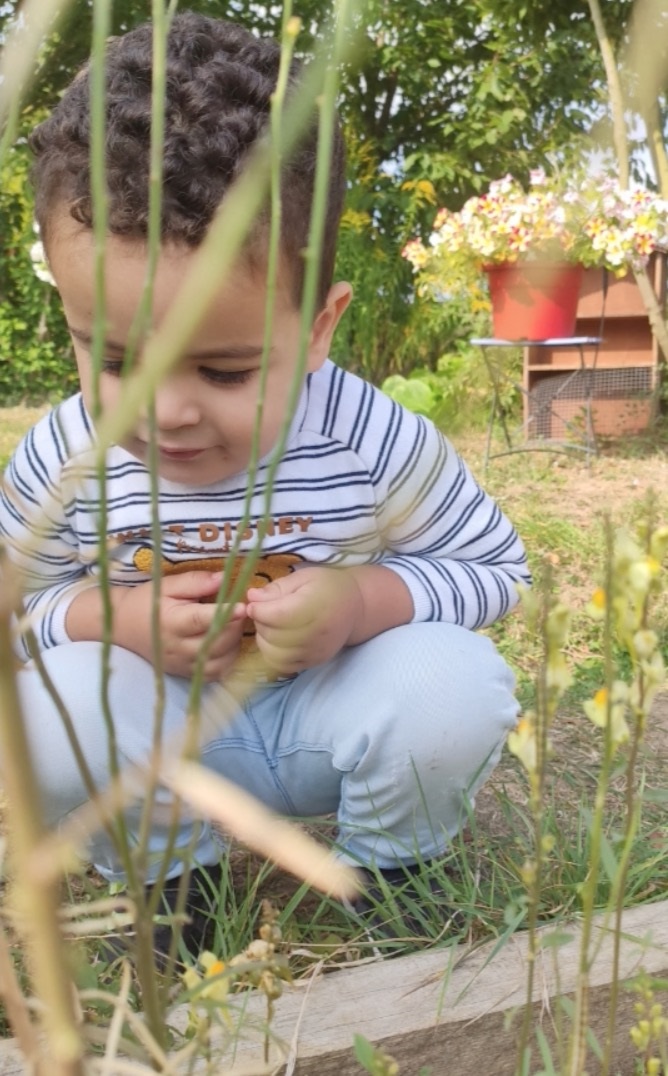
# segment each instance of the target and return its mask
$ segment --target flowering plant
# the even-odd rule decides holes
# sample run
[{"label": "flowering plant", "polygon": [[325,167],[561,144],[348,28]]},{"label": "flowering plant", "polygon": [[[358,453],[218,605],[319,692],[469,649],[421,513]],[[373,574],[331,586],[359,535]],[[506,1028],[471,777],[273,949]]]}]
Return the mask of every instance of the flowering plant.
[{"label": "flowering plant", "polygon": [[580,179],[547,176],[541,168],[532,172],[528,192],[510,175],[491,183],[487,193],[469,199],[459,212],[439,209],[428,244],[413,238],[401,252],[420,275],[421,288],[442,293],[472,281],[485,266],[526,260],[575,263],[606,268],[621,276],[631,267],[645,264],[653,250],[668,245],[668,201],[643,188],[623,189],[611,177],[591,176]]}]

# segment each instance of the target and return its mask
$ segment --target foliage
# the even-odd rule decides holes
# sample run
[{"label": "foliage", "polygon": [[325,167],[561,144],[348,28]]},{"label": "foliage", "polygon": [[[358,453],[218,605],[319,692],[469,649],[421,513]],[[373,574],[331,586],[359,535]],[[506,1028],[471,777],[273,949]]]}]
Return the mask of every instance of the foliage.
[{"label": "foliage", "polygon": [[364,1036],[358,1034],[354,1035],[354,1050],[355,1058],[370,1076],[399,1076],[399,1067],[395,1059],[368,1041]]},{"label": "foliage", "polygon": [[[428,333],[421,330],[412,299],[413,286],[410,273],[397,255],[396,237],[407,238],[416,219],[423,209],[435,203],[435,193],[430,183],[418,188],[400,188],[389,173],[379,173],[377,151],[372,143],[361,141],[354,130],[347,129],[349,190],[340,229],[336,271],[337,278],[348,280],[353,285],[354,300],[334,340],[332,356],[343,365],[377,382],[391,371],[404,368],[403,353],[411,347],[413,354],[406,360],[410,370],[416,349],[434,347]],[[383,310],[393,310],[393,316],[389,318],[382,315]]]},{"label": "foliage", "polygon": [[[606,656],[605,683],[582,707],[588,719],[602,731],[601,759],[589,828],[588,873],[581,887],[583,922],[580,944],[578,984],[568,1046],[568,1072],[584,1071],[586,1048],[585,1039],[594,913],[598,898],[599,878],[607,874],[611,886],[607,904],[614,914],[615,926],[610,1017],[604,1049],[603,1072],[610,1072],[619,973],[623,902],[641,816],[636,769],[640,748],[644,746],[652,701],[665,681],[665,666],[651,618],[653,600],[661,593],[661,570],[668,551],[668,526],[656,526],[649,515],[636,537],[625,529],[613,530],[608,520],[606,531],[607,560],[603,584],[595,590],[588,611],[600,625],[602,648]],[[550,579],[541,591],[524,594],[529,628],[543,639],[544,657],[537,684],[535,709],[526,712],[508,739],[508,749],[517,757],[529,776],[530,812],[534,828],[534,853],[523,863],[522,878],[527,890],[530,953],[525,1012],[518,1047],[518,1069],[526,1066],[532,1018],[534,964],[538,949],[537,927],[545,863],[555,851],[553,837],[545,831],[545,788],[552,746],[551,735],[559,702],[573,679],[564,654],[571,611],[550,594]],[[622,833],[612,847],[605,834],[606,802],[613,777],[613,762],[622,744],[633,741],[624,768],[625,797]],[[612,646],[615,637],[632,658],[630,679],[621,679],[613,663]],[[651,1042],[649,1034],[635,1045],[645,1050]]]},{"label": "foliage", "polygon": [[77,382],[74,365],[69,356],[69,338],[57,295],[51,285],[36,277],[30,253],[35,237],[32,227],[32,206],[27,191],[28,157],[24,146],[19,145],[12,152],[0,177],[0,231],[3,247],[0,263],[0,398],[5,405],[20,401],[34,401],[61,397],[75,390]]},{"label": "foliage", "polygon": [[[457,349],[485,323],[488,305],[485,301],[476,305],[468,295],[437,307],[415,295],[410,270],[398,255],[397,236],[404,242],[424,212],[433,212],[436,196],[431,182],[405,183],[399,189],[389,174],[376,181],[376,158],[371,145],[362,143],[351,134],[349,138],[350,185],[347,206],[341,225],[336,271],[339,278],[351,281],[355,298],[333,341],[332,357],[341,364],[379,384],[389,376],[409,373],[417,368],[435,371],[444,353]],[[384,224],[391,215],[395,220],[390,230]]]},{"label": "foliage", "polygon": [[623,190],[610,176],[557,174],[548,177],[542,169],[533,170],[528,191],[510,175],[493,182],[486,193],[469,199],[458,213],[439,209],[428,244],[414,238],[403,249],[404,256],[418,273],[418,291],[439,297],[463,286],[475,286],[475,278],[485,266],[528,260],[563,261],[607,268],[622,275],[630,266],[645,266],[653,250],[666,244],[668,233],[668,202],[643,188]]},{"label": "foliage", "polygon": [[[589,132],[592,115],[603,110],[602,72],[585,0],[566,0],[558,5],[528,5],[522,0],[463,0],[444,9],[424,0],[369,0],[359,21],[360,42],[354,62],[347,64],[341,76],[340,108],[350,143],[348,209],[342,231],[337,274],[352,281],[357,296],[336,338],[333,357],[378,383],[391,374],[409,374],[415,364],[434,369],[440,356],[475,333],[484,297],[477,291],[434,313],[414,292],[410,270],[398,254],[411,234],[427,235],[435,203],[453,208],[509,169],[524,177],[533,163],[545,163],[550,154],[571,155],[575,142]],[[55,100],[88,54],[92,22],[91,0],[74,0],[63,23],[43,52],[39,71],[22,119],[24,134]],[[187,6],[212,16],[231,18],[263,34],[280,37],[281,5],[256,4],[246,0],[188,0]],[[304,56],[321,36],[331,13],[331,0],[301,0],[299,12],[303,27],[296,45]],[[111,30],[115,35],[147,19],[147,7],[138,0],[115,0],[111,14]],[[623,37],[631,6],[623,0],[608,0],[605,11],[617,41]],[[48,293],[26,275],[24,301],[33,312]],[[64,336],[53,325],[53,380],[57,386],[56,358],[65,354]],[[16,0],[7,0],[0,15],[0,34],[17,10]],[[25,394],[25,378],[10,388],[15,398]],[[61,359],[62,391],[69,391]],[[33,347],[30,370],[39,368]],[[22,336],[22,354],[31,352]]]},{"label": "foliage", "polygon": [[[603,779],[597,782],[596,793],[597,801],[595,805],[597,813],[593,811],[587,826],[587,840],[585,846],[585,855],[580,864],[582,869],[577,879],[572,879],[569,889],[571,902],[582,900],[585,908],[585,922],[587,930],[591,930],[592,919],[591,914],[593,903],[598,899],[601,879],[607,874],[610,883],[606,895],[612,894],[609,906],[620,908],[622,898],[627,898],[626,880],[629,876],[629,864],[632,852],[635,856],[638,845],[635,839],[639,825],[639,816],[638,805],[640,801],[636,790],[643,782],[635,780],[635,763],[639,760],[638,747],[642,746],[643,723],[646,716],[645,707],[647,682],[657,670],[657,664],[653,659],[659,636],[653,636],[652,630],[645,616],[645,603],[641,596],[653,589],[653,579],[660,583],[661,577],[659,570],[654,571],[654,561],[658,566],[666,549],[652,549],[652,537],[648,537],[647,549],[640,549],[641,553],[650,552],[652,563],[648,565],[646,556],[639,556],[634,549],[627,558],[629,571],[626,575],[619,575],[622,582],[621,591],[616,591],[614,585],[609,585],[605,588],[606,598],[602,605],[598,603],[604,611],[604,624],[607,635],[604,644],[606,684],[608,695],[593,700],[599,708],[591,716],[592,721],[586,723],[588,730],[598,733],[599,723],[598,718],[603,718],[604,736],[602,751],[604,756]],[[138,903],[139,914],[136,920],[139,957],[136,970],[145,990],[141,998],[145,1003],[145,1012],[140,1020],[128,1001],[131,975],[129,967],[126,965],[121,986],[117,993],[109,991],[105,997],[105,1003],[109,1009],[113,1006],[113,1016],[110,1020],[107,1012],[97,1027],[80,1020],[80,1008],[76,1013],[76,1023],[69,1019],[69,1010],[62,1013],[57,1021],[58,1009],[51,1003],[45,989],[43,1003],[39,1011],[46,1014],[48,1047],[53,1058],[54,1071],[71,1073],[83,1071],[84,1066],[83,1057],[79,1051],[84,1045],[87,1053],[91,1051],[91,1042],[93,1046],[104,1043],[106,1054],[104,1063],[108,1067],[113,1066],[116,1050],[126,1050],[132,1054],[135,1070],[141,1072],[140,1061],[143,1057],[149,1059],[154,1069],[161,1067],[179,1067],[186,1064],[193,1068],[197,1063],[196,1051],[200,1050],[200,1057],[208,1054],[208,1042],[199,1034],[206,1034],[208,1027],[208,1020],[191,1024],[195,1035],[184,1048],[180,1056],[165,1060],[165,1052],[170,1043],[167,1029],[170,1025],[172,996],[168,996],[166,985],[158,985],[152,977],[150,970],[152,964],[150,950],[150,924],[146,914],[146,906]],[[470,930],[470,924],[476,922],[477,933],[481,934],[480,925],[476,921],[481,918],[481,906],[484,898],[492,894],[488,906],[491,910],[483,929],[486,934],[495,932],[498,939],[493,947],[495,951],[499,950],[515,929],[526,917],[527,904],[532,903],[535,910],[534,926],[539,912],[547,911],[547,903],[554,895],[539,888],[540,866],[547,864],[561,871],[563,863],[568,862],[568,857],[555,855],[555,843],[546,838],[552,837],[552,833],[546,833],[540,824],[547,814],[542,805],[538,808],[534,833],[537,838],[533,852],[535,859],[524,857],[524,862],[515,863],[515,872],[503,888],[499,877],[498,862],[492,865],[493,877],[481,876],[479,851],[484,842],[487,848],[491,843],[486,832],[482,841],[478,841],[475,854],[467,854],[462,841],[461,869],[457,872],[448,871],[449,864],[435,863],[422,865],[426,877],[424,891],[420,904],[425,914],[441,920],[439,906],[428,897],[432,887],[428,884],[430,871],[432,880],[438,871],[441,876],[439,880],[441,889],[449,900],[452,890],[456,887],[459,895],[459,902],[455,901],[455,908],[459,904],[465,916],[465,932],[473,946],[477,940]],[[40,986],[39,972],[42,971],[42,987],[47,980],[46,972],[50,972],[48,983],[55,983],[59,990],[59,995],[52,991],[51,998],[61,996],[73,1010],[72,1002],[76,995],[78,1004],[80,996],[84,1008],[93,997],[82,994],[77,996],[69,977],[65,956],[59,952],[60,930],[54,914],[51,921],[35,913],[51,909],[55,913],[56,908],[57,880],[66,854],[69,854],[69,845],[59,844],[55,835],[51,836],[49,844],[42,837],[38,815],[38,795],[25,795],[21,800],[17,794],[18,786],[23,786],[24,793],[28,793],[30,789],[26,772],[22,772],[20,765],[8,765],[5,773],[15,772],[13,777],[15,802],[19,805],[15,813],[18,818],[27,817],[30,821],[30,825],[24,827],[24,838],[23,843],[15,838],[14,847],[14,863],[16,874],[23,887],[18,889],[19,896],[23,895],[26,906],[33,912],[30,925],[34,934],[32,958],[35,968],[34,981]],[[634,717],[634,730],[630,742],[635,753],[631,755],[627,771],[627,802],[631,806],[625,817],[627,824],[623,833],[615,834],[615,842],[608,838],[608,832],[604,830],[601,811],[603,806],[605,794],[609,791],[610,785],[606,786],[605,780],[612,777],[610,765],[613,753],[612,748],[619,749],[620,754],[624,747],[622,743],[617,744],[613,728],[622,726],[613,724],[613,708],[615,701],[612,690],[614,683],[610,676],[614,662],[608,645],[613,618],[609,610],[614,608],[617,613],[622,615],[621,625],[623,629],[622,635],[628,631],[628,635],[622,640],[627,643],[630,638],[633,663],[633,678],[639,685],[637,693],[630,691],[627,700],[629,713]],[[261,957],[260,964],[248,967],[251,961],[245,962],[249,979],[258,985],[265,984],[267,1001],[272,1001],[279,984],[280,972],[285,966],[282,959],[275,961],[275,946],[281,942],[281,936],[269,922],[269,935],[261,938],[263,945],[259,952],[256,948],[246,952],[246,957]],[[211,1009],[203,1003],[208,1001],[225,1005],[227,998],[227,984],[231,976],[225,981],[225,967],[219,968],[222,963],[217,955],[213,954],[212,958],[201,964],[205,974],[195,972],[196,978],[192,981],[190,1001],[195,1001],[194,996],[199,990],[201,1007],[208,1016]],[[585,1018],[587,1010],[586,996],[589,966],[588,961],[589,951],[587,945],[583,943],[583,959],[578,986],[578,996],[573,1010],[580,1024],[573,1023],[573,1040],[574,1045],[573,1062],[569,1067],[570,1071],[584,1072],[584,1057],[576,1056],[575,1049],[584,1051],[587,1030]],[[550,690],[563,687],[566,681],[564,674],[564,663],[559,652],[559,645],[563,638],[563,617],[559,609],[561,621],[558,634],[547,640],[553,647],[548,646],[548,660],[540,666],[539,681]],[[387,197],[387,213],[376,213],[373,209],[369,215],[374,234],[379,236],[379,244],[383,250],[389,250],[393,239],[397,233],[392,231],[393,197]],[[640,1018],[638,1024],[637,1047],[645,1052],[654,1051],[657,1043],[645,1035],[644,1021],[648,1018],[653,1020],[661,1015],[651,1006],[652,998],[646,993],[643,1000],[646,1004],[644,1011],[637,1013]],[[518,734],[521,738],[515,746],[519,746],[518,759],[529,763],[528,770],[530,776],[534,766],[534,759],[538,760],[538,753],[532,750],[533,746],[530,741],[532,725],[519,726]],[[507,0],[506,4],[489,2],[481,4],[468,4],[464,1],[456,6],[455,14],[459,14],[460,9],[466,12],[469,17],[475,12],[495,13],[503,8],[518,11],[518,9]],[[372,1049],[372,1054],[365,1050],[362,1042],[362,1063],[370,1062],[376,1065],[375,1071],[389,1073],[397,1070],[392,1060],[378,1051]],[[0,651],[7,658],[10,652],[9,639],[9,617],[15,606],[9,600],[9,588],[5,588],[5,607],[1,621],[4,626],[3,642]],[[190,769],[190,784],[181,785],[183,798],[188,800],[187,791],[191,796],[194,804],[202,804],[198,794],[203,775]],[[34,1014],[28,1007],[28,999],[24,999],[24,1007],[19,1014],[22,1018],[18,1028],[25,1033],[26,1026],[34,1031],[35,1025],[30,1025]],[[439,367],[439,357],[435,361],[425,365],[421,374],[430,388],[429,378],[436,377],[443,372]],[[11,975],[7,975],[3,990],[6,999],[11,996],[11,989],[15,990],[14,999],[18,995],[22,997],[24,993]],[[398,189],[408,197],[412,197],[411,191],[418,191],[418,180],[413,188],[405,185],[413,181],[406,175],[402,176],[398,174],[397,182],[401,183]],[[657,876],[666,860],[664,846],[651,863],[653,877]],[[515,851],[513,840],[513,830],[504,832],[500,845],[504,851]],[[519,20],[518,40],[524,45],[527,41],[524,35],[526,18],[526,9],[532,5],[523,4],[522,9],[525,13]],[[401,91],[395,90],[385,99],[389,101],[387,120],[392,118],[393,101],[401,98]],[[215,795],[211,793],[209,806],[213,815],[222,798],[222,794],[217,791]],[[531,1058],[521,1050],[520,1071],[525,1072],[529,1071]],[[432,337],[427,337],[424,342],[424,350],[429,352],[431,360],[436,353],[436,348],[433,344]],[[528,648],[534,645],[536,632],[525,633],[523,647]],[[429,936],[436,940],[443,935],[442,922],[436,922],[434,931]],[[8,717],[7,728],[20,726],[20,720],[12,720],[15,713],[7,708]],[[658,1043],[665,1056],[665,1027],[663,1022],[658,1030],[662,1041]],[[576,3],[572,5],[567,1],[560,9],[567,11],[569,16],[579,7]],[[413,9],[429,13],[430,4],[421,4],[414,0]],[[516,832],[520,827],[522,804],[516,804],[517,812],[515,816]],[[135,898],[141,894],[142,880],[140,873],[135,880]],[[565,902],[558,899],[551,901],[550,911],[565,907]],[[384,59],[383,76],[386,71],[392,72],[390,52]],[[25,1052],[27,1057],[37,1057],[37,1051],[28,1039],[28,1048]],[[5,661],[8,683],[12,682],[13,671],[10,660]],[[484,41],[486,31],[485,18],[475,41]],[[621,593],[626,599],[633,598],[632,604],[622,607],[617,601]],[[532,1005],[528,1004],[526,1009],[527,1028],[535,1010]],[[152,987],[155,987],[155,1010],[152,1014],[148,1009],[148,1004],[152,999]],[[554,24],[560,22],[561,14],[557,13],[553,18],[553,22],[547,24],[547,28],[551,30]],[[24,240],[27,249],[30,244],[28,221],[25,221],[26,233]],[[556,1071],[551,1058],[544,1059],[545,1065],[550,1071]],[[243,813],[241,809],[229,812],[241,822]],[[535,42],[538,56],[544,42],[537,36]],[[513,888],[515,892],[515,908],[508,899],[508,894]],[[388,307],[383,310],[383,318],[389,319],[393,311]],[[275,852],[280,851],[284,837],[275,841]],[[619,943],[622,931],[617,921],[615,933]],[[622,559],[616,554],[611,560],[619,568]],[[368,310],[378,312],[379,307],[373,307],[370,292]],[[442,304],[438,309],[439,316],[448,309],[448,304]],[[545,749],[542,753],[542,759],[547,759],[549,746],[545,740]],[[216,1066],[217,1060],[206,1056],[210,1068]],[[529,897],[523,892],[518,893],[521,883],[525,884]],[[402,3],[394,6],[404,13],[407,5]],[[585,573],[588,578],[591,573],[591,561],[586,566]],[[406,37],[412,40],[412,27],[407,27]],[[457,368],[453,358],[453,370],[460,373],[464,364]],[[82,823],[82,818],[77,818],[77,837]],[[31,799],[35,812],[35,817],[28,810]],[[612,1020],[615,1014],[615,1005],[611,1004],[610,1011]],[[379,129],[377,143],[381,144],[383,132]],[[553,59],[549,49],[545,49],[543,55],[548,54],[551,63]],[[97,1033],[84,1040],[84,1036],[88,1031]],[[22,755],[18,756],[21,760],[29,756],[25,750]],[[461,71],[454,68],[458,77],[453,81],[458,82]],[[610,568],[606,577],[606,584],[612,583],[609,577]],[[644,689],[641,691],[640,678],[644,678]],[[45,893],[49,899],[49,904],[41,898]],[[268,17],[266,7],[258,5],[264,10],[264,17]],[[380,9],[380,5],[372,7],[372,13]],[[480,25],[473,19],[470,24],[475,27]],[[545,119],[538,110],[538,116],[541,122]],[[264,820],[263,826],[268,830],[268,820]],[[607,1064],[604,1071],[609,1072],[611,1065]],[[389,45],[395,44],[391,34]],[[384,49],[388,40],[384,40],[381,43]],[[419,310],[417,302],[411,309]],[[523,1037],[522,1042],[527,1043],[529,1037]],[[388,128],[393,127],[392,123],[385,123]],[[435,396],[435,389],[431,388],[432,396]],[[531,989],[527,994],[531,1002]],[[405,272],[406,267],[401,265],[401,271]],[[455,857],[459,849],[455,847],[454,852]],[[468,39],[475,39],[475,32]],[[647,870],[647,862],[641,865]],[[444,980],[444,992],[448,981]],[[439,323],[434,320],[432,328]],[[502,922],[502,915],[505,920],[505,928]],[[419,129],[420,124],[415,124],[415,128]],[[582,809],[581,818],[586,814]],[[393,5],[385,5],[389,10]],[[361,246],[356,253],[361,254]],[[101,548],[106,548],[103,540]],[[375,27],[372,19],[370,26]],[[41,934],[37,932],[41,925]],[[100,1001],[99,992],[96,1001]],[[228,961],[228,968],[233,962]],[[444,84],[449,85],[447,78]],[[402,168],[398,165],[399,174]],[[81,1040],[79,1036],[80,1030],[82,1034]],[[451,21],[455,22],[454,14]],[[663,538],[667,537],[664,530]],[[52,1018],[50,1027],[48,1021]],[[612,7],[618,6],[613,2]],[[432,21],[431,26],[436,30]],[[423,59],[418,55],[417,60]],[[175,775],[171,772],[172,780]],[[635,618],[638,613],[640,619]],[[401,30],[400,23],[397,29]],[[397,294],[402,293],[400,288]],[[282,958],[281,952],[277,955]],[[652,1061],[656,1058],[647,1058]],[[392,89],[390,84],[388,92]],[[222,976],[216,980],[217,975]],[[491,126],[488,122],[487,129]],[[383,280],[379,275],[378,280]]]},{"label": "foliage", "polygon": [[[449,435],[482,427],[489,414],[489,377],[478,348],[463,345],[440,355],[434,370],[418,364],[407,377],[400,374],[391,375],[383,381],[381,387],[391,398],[410,410],[426,416]],[[511,412],[520,401],[511,376],[505,379],[503,397],[500,401],[506,412]],[[507,358],[507,369],[510,374],[510,364],[518,368],[521,362],[519,350],[517,358]],[[521,371],[517,368],[515,382],[520,381]]]},{"label": "foliage", "polygon": [[[591,101],[603,99],[603,88],[595,81],[602,74],[586,4],[581,0],[566,0],[558,5],[529,5],[520,0],[463,0],[444,9],[426,0],[368,0],[358,14],[359,42],[356,55],[342,73],[341,110],[345,120],[377,154],[379,176],[391,160],[398,169],[398,185],[406,177],[431,179],[456,204],[490,177],[514,168],[524,173],[546,149],[568,144],[591,127]],[[88,55],[92,24],[91,0],[74,0],[64,22],[44,52],[31,97],[31,106],[49,107]],[[255,3],[250,0],[191,0],[181,5],[214,17],[233,19],[258,32],[280,38],[282,6]],[[331,19],[332,0],[302,0],[297,13],[303,23],[296,50],[306,56]],[[147,18],[147,6],[138,0],[115,0],[111,17],[112,34],[124,32]],[[630,5],[622,0],[609,0],[607,15],[618,38],[630,15]],[[10,21],[19,4],[15,0],[2,5],[0,29]]]},{"label": "foliage", "polygon": [[[290,884],[254,861],[246,873],[240,869],[238,849],[227,857],[227,878],[219,906],[224,907],[212,948],[223,970],[201,964],[201,984],[174,1000],[187,1003],[193,1014],[186,1035],[197,1025],[198,1037],[211,1028],[232,1039],[225,1015],[229,1010],[234,1023],[247,1000],[227,990],[231,960],[251,943],[262,895],[280,896],[280,923],[294,974],[312,974],[325,958],[329,968],[372,953],[371,942],[333,900],[319,899],[304,886],[286,900]],[[526,924],[528,907],[523,885],[534,850],[524,783],[502,792],[512,764],[506,755],[495,784],[493,816],[502,813],[501,826],[488,825],[483,794],[479,814],[470,818],[469,832],[456,842],[450,857],[424,866],[423,937],[405,945],[451,944],[452,936],[444,938],[442,908],[433,899],[433,887],[446,894],[447,904],[464,916],[464,934],[472,946],[488,938],[500,950],[518,927]],[[593,567],[602,560],[599,527],[592,515],[575,524],[565,506],[573,501],[571,479],[583,478],[586,469],[571,461],[567,470],[546,464],[544,456],[526,456],[498,461],[487,478],[529,542],[537,576],[545,553],[558,566],[555,584],[566,591],[573,611],[566,656],[570,665],[583,666],[583,655],[591,654],[592,674],[585,694],[594,697],[605,677],[600,642],[601,620],[583,614],[582,605],[593,594],[597,611],[606,606],[592,584]],[[573,701],[561,709],[553,730],[555,758],[548,759],[551,774],[543,816],[547,851],[543,858],[539,913],[541,921],[578,913],[591,855],[591,778],[601,751],[601,732]],[[633,845],[632,870],[623,894],[628,907],[665,891],[668,864],[662,828],[666,800],[651,805],[648,794],[642,805],[648,813]],[[111,1004],[117,1012],[123,1004],[117,981],[108,982],[114,968],[98,961],[84,961],[89,978],[82,993],[88,1031],[101,1037],[108,1030]],[[612,809],[601,838],[613,856],[611,879],[603,868],[597,875],[596,908],[604,907],[609,900],[621,851],[620,818],[624,817],[617,772],[607,803]],[[539,669],[540,636],[514,615],[493,628],[492,634],[505,645],[516,634],[511,662],[525,674]],[[624,460],[605,455],[593,462],[592,486],[607,487],[613,477],[632,473],[639,486],[629,505],[616,505],[618,517],[634,521],[647,515],[639,497],[647,479],[641,460],[627,473]],[[663,579],[632,550],[628,567],[641,560],[640,573],[634,568],[629,581],[636,586],[649,566],[653,589]],[[634,787],[662,793],[661,770],[650,770],[648,778],[638,776]],[[656,1040],[645,1047],[645,1013],[638,1013],[638,1051],[656,1053]],[[134,1024],[130,1013],[120,1046],[130,1048]],[[90,924],[89,949],[99,944],[100,925]],[[666,496],[662,488],[655,514],[665,515]],[[107,911],[106,933],[119,929]],[[383,896],[383,919],[395,913]],[[630,745],[622,744],[616,753],[620,764]],[[553,790],[558,781],[567,787],[558,798]],[[622,614],[615,592],[609,607]],[[627,625],[633,640],[635,627],[623,617],[620,626]],[[129,1004],[139,1006],[135,983]],[[473,444],[467,455],[476,466],[477,456]],[[185,1039],[191,1049],[205,1038]],[[665,594],[658,621],[665,622]],[[386,953],[390,945],[382,940],[376,947]],[[568,743],[559,742],[567,726]],[[443,950],[444,967],[452,951]],[[248,970],[265,971],[263,962]]]}]

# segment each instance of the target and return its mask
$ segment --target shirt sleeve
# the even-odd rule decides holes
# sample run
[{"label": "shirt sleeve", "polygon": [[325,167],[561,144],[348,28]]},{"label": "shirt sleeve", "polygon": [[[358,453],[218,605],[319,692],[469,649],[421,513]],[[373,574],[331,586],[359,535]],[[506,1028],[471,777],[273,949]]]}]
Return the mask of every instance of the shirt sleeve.
[{"label": "shirt sleeve", "polygon": [[[56,428],[48,416],[29,432],[18,447],[0,484],[0,539],[7,555],[4,571],[18,571],[27,625],[34,631],[39,649],[46,649],[69,641],[65,628],[65,618],[71,601],[83,589],[96,583],[79,559],[76,536],[69,523],[63,483],[63,458]],[[29,659],[29,651],[19,626],[15,621],[16,635],[15,650],[21,660]]]},{"label": "shirt sleeve", "polygon": [[524,547],[515,530],[493,499],[480,487],[450,442],[426,419],[402,411],[393,415],[395,428],[390,455],[393,462],[379,509],[386,552],[381,562],[401,576],[412,595],[415,621],[445,621],[473,629],[483,628],[506,614],[519,600],[519,584],[529,585],[531,581]]}]

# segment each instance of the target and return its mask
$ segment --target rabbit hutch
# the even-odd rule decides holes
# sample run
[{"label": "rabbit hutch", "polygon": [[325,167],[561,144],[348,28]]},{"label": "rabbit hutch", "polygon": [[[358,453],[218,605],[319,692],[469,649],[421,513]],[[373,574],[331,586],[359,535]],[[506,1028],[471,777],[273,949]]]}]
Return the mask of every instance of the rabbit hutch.
[{"label": "rabbit hutch", "polygon": [[[661,353],[653,334],[640,292],[632,272],[618,278],[604,269],[587,269],[584,274],[578,304],[575,337],[600,338],[600,343],[577,348],[526,345],[524,352],[524,428],[528,438],[568,441],[587,421],[595,437],[618,437],[641,433],[649,427],[658,409]],[[651,256],[648,273],[661,308],[665,313],[666,293],[666,252],[657,252]]]}]

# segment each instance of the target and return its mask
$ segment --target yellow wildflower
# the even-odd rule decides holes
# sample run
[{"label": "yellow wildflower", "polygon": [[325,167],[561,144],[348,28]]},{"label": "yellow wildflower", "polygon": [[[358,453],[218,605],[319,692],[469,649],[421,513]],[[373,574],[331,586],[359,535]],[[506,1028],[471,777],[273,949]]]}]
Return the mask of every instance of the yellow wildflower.
[{"label": "yellow wildflower", "polygon": [[606,729],[609,725],[613,745],[618,746],[629,739],[630,732],[625,716],[629,694],[628,686],[625,682],[617,680],[613,682],[611,694],[605,686],[597,691],[593,698],[584,702],[583,707],[586,714],[596,726]]},{"label": "yellow wildflower", "polygon": [[568,667],[567,663],[562,654],[558,653],[550,657],[546,670],[546,683],[549,689],[554,689],[561,695],[570,687],[573,679],[572,674]]},{"label": "yellow wildflower", "polygon": [[660,565],[668,551],[668,526],[657,527],[651,535],[650,546],[651,554]]},{"label": "yellow wildflower", "polygon": [[633,637],[633,644],[636,654],[640,658],[650,658],[658,646],[658,635],[653,631],[648,629],[644,629],[636,632]]},{"label": "yellow wildflower", "polygon": [[607,603],[607,596],[604,587],[597,587],[594,591],[589,602],[586,607],[586,612],[594,619],[601,619],[604,617]]},{"label": "yellow wildflower", "polygon": [[637,593],[644,596],[648,591],[654,579],[658,574],[660,567],[659,563],[652,557],[646,556],[632,563],[629,569],[628,577],[631,588]]},{"label": "yellow wildflower", "polygon": [[230,991],[231,980],[229,975],[224,975],[227,965],[211,952],[203,951],[199,958],[199,963],[204,970],[204,975],[200,974],[193,966],[188,968],[182,973],[182,978],[187,989],[196,993],[196,999],[208,999],[224,1003]]},{"label": "yellow wildflower", "polygon": [[534,724],[527,715],[519,719],[515,730],[508,735],[508,748],[519,760],[529,773],[535,772],[537,765],[537,748]]}]

